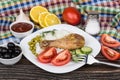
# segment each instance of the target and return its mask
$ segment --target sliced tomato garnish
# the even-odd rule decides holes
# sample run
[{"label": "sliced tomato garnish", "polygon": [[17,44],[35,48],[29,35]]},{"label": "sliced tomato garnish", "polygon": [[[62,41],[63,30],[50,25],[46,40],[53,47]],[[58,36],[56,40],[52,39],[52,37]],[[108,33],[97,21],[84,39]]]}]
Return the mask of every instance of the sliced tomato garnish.
[{"label": "sliced tomato garnish", "polygon": [[67,64],[71,59],[71,55],[70,51],[66,49],[67,50],[64,50],[58,53],[58,55],[50,62],[54,65],[57,66],[61,66]]},{"label": "sliced tomato garnish", "polygon": [[57,55],[57,51],[56,51],[55,47],[49,47],[51,48],[47,48],[37,56],[38,60],[43,63],[47,63],[51,62],[52,59]]},{"label": "sliced tomato garnish", "polygon": [[120,53],[106,46],[103,46],[102,44],[101,51],[104,56],[105,57],[109,60],[114,61],[120,59]]},{"label": "sliced tomato garnish", "polygon": [[101,41],[103,45],[110,47],[115,48],[120,46],[120,42],[119,42],[113,38],[111,37],[107,34],[102,34],[101,37],[100,41]]}]

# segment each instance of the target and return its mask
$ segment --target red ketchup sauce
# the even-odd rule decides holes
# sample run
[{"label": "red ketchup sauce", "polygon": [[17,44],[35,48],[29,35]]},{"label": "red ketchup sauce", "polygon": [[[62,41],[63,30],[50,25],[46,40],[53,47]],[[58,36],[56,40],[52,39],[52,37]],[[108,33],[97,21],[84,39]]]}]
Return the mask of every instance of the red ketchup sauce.
[{"label": "red ketchup sauce", "polygon": [[28,30],[32,29],[32,25],[27,23],[21,22],[19,23],[14,24],[11,28],[13,31],[18,32],[20,33],[30,31]]}]

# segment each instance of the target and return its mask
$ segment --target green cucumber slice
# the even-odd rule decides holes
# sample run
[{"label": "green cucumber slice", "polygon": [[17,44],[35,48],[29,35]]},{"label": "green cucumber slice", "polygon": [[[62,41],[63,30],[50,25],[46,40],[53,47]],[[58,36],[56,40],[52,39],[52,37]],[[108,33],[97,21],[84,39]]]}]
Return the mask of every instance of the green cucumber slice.
[{"label": "green cucumber slice", "polygon": [[77,56],[79,56],[79,55],[83,54],[81,50],[82,49],[76,49],[75,51]]},{"label": "green cucumber slice", "polygon": [[92,52],[92,48],[87,46],[85,46],[81,48],[82,53],[87,54],[91,53]]},{"label": "green cucumber slice", "polygon": [[76,55],[76,54],[75,50],[71,50],[70,52],[72,55]]}]

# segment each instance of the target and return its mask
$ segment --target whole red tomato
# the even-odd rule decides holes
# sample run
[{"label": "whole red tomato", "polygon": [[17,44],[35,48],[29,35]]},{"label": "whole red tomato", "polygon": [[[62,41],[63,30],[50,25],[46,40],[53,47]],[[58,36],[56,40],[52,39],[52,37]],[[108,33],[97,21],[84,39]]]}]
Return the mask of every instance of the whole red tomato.
[{"label": "whole red tomato", "polygon": [[62,15],[63,20],[68,23],[72,25],[76,25],[80,24],[81,20],[81,13],[74,7],[67,7],[69,8],[65,8]]}]

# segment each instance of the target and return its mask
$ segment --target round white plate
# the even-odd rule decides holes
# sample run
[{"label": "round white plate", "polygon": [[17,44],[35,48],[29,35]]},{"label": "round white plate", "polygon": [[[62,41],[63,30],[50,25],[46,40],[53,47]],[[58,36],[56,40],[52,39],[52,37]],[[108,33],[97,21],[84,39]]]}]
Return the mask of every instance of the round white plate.
[{"label": "round white plate", "polygon": [[72,61],[67,64],[63,66],[55,66],[49,63],[50,64],[45,64],[41,63],[37,60],[36,56],[32,55],[34,54],[29,50],[29,47],[28,42],[32,40],[30,39],[32,39],[37,35],[43,32],[43,31],[54,30],[52,29],[62,30],[66,30],[70,32],[75,33],[82,35],[85,39],[85,45],[88,46],[92,47],[93,51],[92,51],[91,55],[95,56],[94,57],[100,52],[101,46],[98,40],[93,37],[87,33],[80,29],[75,26],[70,25],[66,24],[60,24],[52,26],[51,26],[37,31],[26,37],[20,42],[20,45],[23,51],[23,54],[27,59],[40,68],[46,71],[53,73],[65,73],[70,72],[79,68],[83,66],[84,64],[85,66],[85,62],[77,62],[79,63],[72,62]]}]

